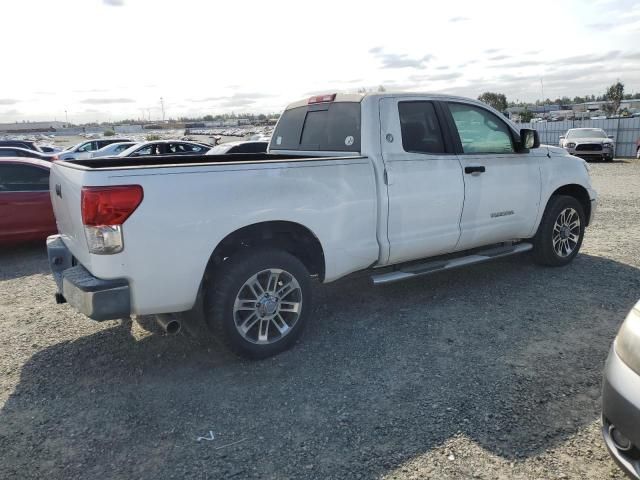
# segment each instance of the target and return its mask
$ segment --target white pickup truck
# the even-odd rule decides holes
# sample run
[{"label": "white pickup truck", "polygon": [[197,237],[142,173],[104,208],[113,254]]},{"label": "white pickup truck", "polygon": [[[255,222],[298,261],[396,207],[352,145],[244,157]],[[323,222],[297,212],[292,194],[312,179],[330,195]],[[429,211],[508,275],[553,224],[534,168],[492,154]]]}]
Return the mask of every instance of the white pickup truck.
[{"label": "white pickup truck", "polygon": [[95,320],[154,314],[169,332],[203,321],[236,352],[251,358],[263,358],[286,349],[300,336],[312,310],[311,276],[328,283],[356,271],[370,269],[374,285],[397,281],[531,250],[536,262],[557,267],[569,263],[577,254],[596,207],[596,194],[591,185],[587,163],[557,147],[540,146],[536,131],[520,129],[487,105],[470,99],[442,95],[384,93],[365,95],[336,94],[313,97],[287,106],[276,127],[267,153],[212,156],[174,156],[64,161],[54,163],[51,175],[51,196],[60,234],[48,239],[49,260],[58,286],[57,301],[66,302]]}]

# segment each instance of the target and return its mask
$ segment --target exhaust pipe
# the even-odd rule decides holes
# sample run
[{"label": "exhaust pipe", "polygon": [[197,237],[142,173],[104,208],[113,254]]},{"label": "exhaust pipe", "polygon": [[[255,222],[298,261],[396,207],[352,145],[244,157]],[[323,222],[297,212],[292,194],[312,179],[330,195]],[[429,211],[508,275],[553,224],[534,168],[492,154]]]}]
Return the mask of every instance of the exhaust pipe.
[{"label": "exhaust pipe", "polygon": [[178,334],[181,330],[181,324],[179,320],[175,316],[168,314],[160,314],[156,316],[157,322],[167,335],[174,335]]}]

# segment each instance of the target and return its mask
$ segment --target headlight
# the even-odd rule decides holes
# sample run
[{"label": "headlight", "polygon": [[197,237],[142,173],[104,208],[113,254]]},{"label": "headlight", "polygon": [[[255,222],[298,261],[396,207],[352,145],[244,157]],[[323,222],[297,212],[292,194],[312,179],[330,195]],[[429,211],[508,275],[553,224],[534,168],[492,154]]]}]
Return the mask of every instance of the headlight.
[{"label": "headlight", "polygon": [[638,302],[627,316],[616,338],[615,345],[616,352],[623,362],[628,365],[631,369],[640,375],[640,302]]},{"label": "headlight", "polygon": [[565,147],[570,148],[574,148],[576,145],[576,143],[572,142],[570,142],[565,144]]},{"label": "headlight", "polygon": [[604,142],[603,145],[605,147],[612,147],[613,145],[613,143],[611,142]]}]

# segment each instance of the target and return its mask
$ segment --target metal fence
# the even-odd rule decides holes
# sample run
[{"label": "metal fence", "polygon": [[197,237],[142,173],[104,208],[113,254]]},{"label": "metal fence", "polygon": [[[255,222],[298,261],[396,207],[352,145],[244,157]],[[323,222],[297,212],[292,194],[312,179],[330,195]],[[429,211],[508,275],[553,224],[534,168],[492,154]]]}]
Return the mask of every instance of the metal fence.
[{"label": "metal fence", "polygon": [[537,130],[539,134],[541,143],[551,145],[559,145],[559,136],[564,135],[569,128],[601,128],[609,135],[613,136],[616,146],[616,157],[636,157],[637,142],[640,137],[640,117],[633,118],[622,118],[591,120],[571,120],[552,122],[517,123],[520,128],[532,128]]}]

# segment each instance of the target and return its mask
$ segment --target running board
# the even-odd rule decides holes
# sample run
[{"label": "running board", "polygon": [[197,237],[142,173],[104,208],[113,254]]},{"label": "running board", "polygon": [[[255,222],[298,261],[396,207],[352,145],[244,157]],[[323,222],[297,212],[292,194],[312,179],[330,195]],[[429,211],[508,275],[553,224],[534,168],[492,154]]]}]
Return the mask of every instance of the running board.
[{"label": "running board", "polygon": [[460,267],[482,263],[494,259],[525,252],[533,248],[532,244],[523,242],[515,245],[509,245],[489,249],[465,256],[452,259],[440,260],[430,262],[417,265],[411,265],[398,270],[380,274],[372,275],[371,279],[374,285],[391,283],[434,273],[449,270]]}]

